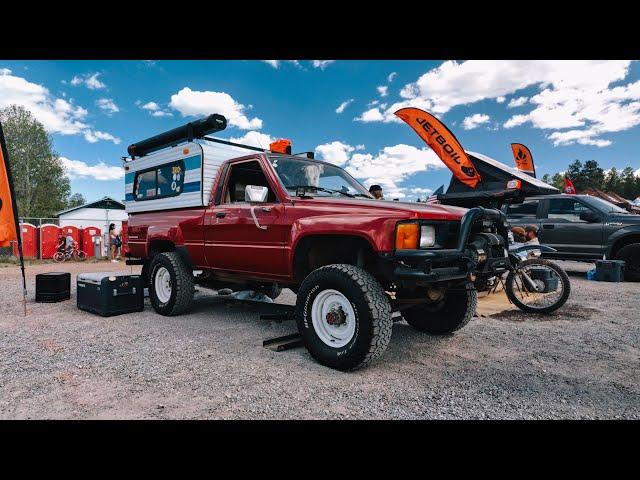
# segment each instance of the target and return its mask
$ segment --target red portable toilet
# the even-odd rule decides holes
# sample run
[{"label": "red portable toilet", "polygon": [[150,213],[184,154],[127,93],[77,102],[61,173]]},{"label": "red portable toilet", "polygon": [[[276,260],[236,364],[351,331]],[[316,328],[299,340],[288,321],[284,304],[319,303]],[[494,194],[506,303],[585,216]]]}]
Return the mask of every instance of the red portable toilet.
[{"label": "red portable toilet", "polygon": [[101,238],[101,229],[93,226],[89,226],[82,229],[81,236],[81,249],[86,253],[87,257],[95,257],[94,253],[95,248],[94,246],[95,238]]},{"label": "red portable toilet", "polygon": [[[22,245],[24,258],[37,258],[38,254],[38,230],[36,226],[29,223],[20,223],[20,232],[22,240]],[[15,257],[19,255],[17,242],[13,241],[13,254]]]},{"label": "red portable toilet", "polygon": [[125,257],[129,250],[128,245],[128,222],[129,221],[126,220],[122,221],[121,235],[121,238],[122,244],[120,253],[121,257]]},{"label": "red portable toilet", "polygon": [[78,244],[79,248],[81,248],[81,231],[78,227],[74,226],[63,226],[61,227],[62,233],[65,237],[70,234],[74,241]]},{"label": "red portable toilet", "polygon": [[62,234],[61,230],[57,225],[49,224],[44,224],[40,226],[39,243],[40,259],[52,259],[57,250],[57,247],[59,243],[59,238]]}]

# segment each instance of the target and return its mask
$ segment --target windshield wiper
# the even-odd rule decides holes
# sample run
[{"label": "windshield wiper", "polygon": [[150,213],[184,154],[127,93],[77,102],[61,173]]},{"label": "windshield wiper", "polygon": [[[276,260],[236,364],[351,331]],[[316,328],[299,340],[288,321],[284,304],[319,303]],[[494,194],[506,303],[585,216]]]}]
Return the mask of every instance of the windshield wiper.
[{"label": "windshield wiper", "polygon": [[[329,189],[327,188],[308,185],[300,185],[296,186],[290,186],[286,188],[296,190],[296,196],[304,196],[304,194],[307,190],[320,191],[328,193],[338,193],[354,199],[355,195],[349,193],[341,190]],[[302,194],[297,193],[302,189]]]}]

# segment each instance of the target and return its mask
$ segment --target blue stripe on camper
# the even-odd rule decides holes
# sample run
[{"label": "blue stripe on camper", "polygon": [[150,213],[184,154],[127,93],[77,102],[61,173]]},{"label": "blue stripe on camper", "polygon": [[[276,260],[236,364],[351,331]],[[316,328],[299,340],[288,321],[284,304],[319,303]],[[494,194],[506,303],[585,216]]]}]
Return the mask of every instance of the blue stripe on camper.
[{"label": "blue stripe on camper", "polygon": [[125,184],[128,184],[133,183],[135,174],[135,172],[125,173]]},{"label": "blue stripe on camper", "polygon": [[200,188],[201,182],[199,181],[195,182],[191,182],[183,184],[182,192],[185,193],[191,192],[200,191]]},{"label": "blue stripe on camper", "polygon": [[196,156],[189,157],[184,159],[185,171],[196,169],[201,167],[201,156],[199,155],[194,155]]},{"label": "blue stripe on camper", "polygon": [[131,193],[127,193],[125,196],[125,201],[134,201],[134,195]]}]

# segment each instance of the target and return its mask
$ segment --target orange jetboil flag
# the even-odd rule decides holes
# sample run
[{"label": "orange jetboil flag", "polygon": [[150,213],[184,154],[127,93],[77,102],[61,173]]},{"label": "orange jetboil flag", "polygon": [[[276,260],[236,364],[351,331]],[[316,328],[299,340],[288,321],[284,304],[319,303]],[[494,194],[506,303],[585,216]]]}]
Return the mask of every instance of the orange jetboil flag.
[{"label": "orange jetboil flag", "polygon": [[517,143],[512,143],[511,147],[514,158],[515,164],[517,169],[535,178],[535,168],[532,155],[529,149],[525,145]]},{"label": "orange jetboil flag", "polygon": [[0,205],[0,247],[5,247],[9,246],[11,241],[17,240],[16,223],[14,212],[12,189],[10,181],[10,173],[8,163],[8,156],[4,136],[1,125],[0,126]]},{"label": "orange jetboil flag", "polygon": [[430,147],[452,172],[457,180],[474,189],[481,178],[465,151],[451,131],[439,120],[431,114],[417,108],[410,107],[397,110],[395,114],[409,125]]}]

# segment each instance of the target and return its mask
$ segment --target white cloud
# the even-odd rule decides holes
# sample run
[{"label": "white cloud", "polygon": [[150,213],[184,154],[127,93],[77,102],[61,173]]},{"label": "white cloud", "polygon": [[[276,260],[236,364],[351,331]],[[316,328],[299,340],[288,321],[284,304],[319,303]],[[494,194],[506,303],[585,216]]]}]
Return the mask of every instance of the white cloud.
[{"label": "white cloud", "polygon": [[500,104],[504,103],[506,99],[504,96],[500,96],[496,98],[496,102]]},{"label": "white cloud", "polygon": [[379,86],[378,85],[377,90],[381,97],[383,97],[387,96],[388,92],[388,86]]},{"label": "white cloud", "polygon": [[419,77],[415,82],[405,85],[400,92],[401,100],[375,115],[368,114],[369,121],[398,122],[393,114],[397,109],[408,106],[417,107],[442,115],[455,106],[472,104],[483,100],[492,99],[498,100],[526,88],[535,88],[539,91],[528,100],[533,108],[529,113],[512,116],[503,126],[509,128],[529,122],[534,128],[558,131],[564,129],[579,129],[590,133],[589,140],[583,137],[583,141],[599,147],[610,141],[598,138],[602,133],[622,131],[640,124],[640,81],[623,85],[617,84],[628,76],[631,61],[594,61],[588,60],[554,61],[488,61],[473,60],[463,62],[447,61]]},{"label": "white cloud", "polygon": [[154,117],[171,117],[174,115],[170,112],[159,110],[149,113]]},{"label": "white cloud", "polygon": [[92,74],[77,75],[73,77],[70,83],[74,86],[83,85],[92,90],[103,89],[107,86],[101,81],[97,78],[102,74],[97,72]]},{"label": "white cloud", "polygon": [[407,198],[406,188],[398,185],[413,174],[431,169],[445,168],[446,167],[431,148],[425,147],[420,149],[415,147],[403,144],[385,147],[375,155],[354,153],[345,168],[350,174],[359,179],[363,179],[363,183],[368,186],[375,183],[382,185],[386,198]]},{"label": "white cloud", "polygon": [[507,106],[507,108],[514,108],[522,106],[526,104],[528,100],[528,97],[522,96],[520,97],[514,98],[510,100]]},{"label": "white cloud", "polygon": [[261,60],[276,69],[279,68],[280,62],[279,60]]},{"label": "white cloud", "polygon": [[109,133],[95,130],[88,129],[83,132],[85,140],[91,143],[96,143],[101,140],[107,141],[111,141],[117,145],[121,142],[120,138],[116,137]]},{"label": "white cloud", "polygon": [[361,180],[367,186],[378,184],[382,186],[387,198],[403,198],[421,193],[427,193],[431,190],[416,187],[409,189],[399,186],[399,183],[416,173],[430,169],[438,169],[446,167],[431,149],[426,147],[420,149],[409,145],[400,144],[383,148],[377,154],[365,153],[354,153],[364,149],[364,145],[352,146],[339,141],[335,141],[317,146],[315,150],[324,160],[344,168],[355,177]]},{"label": "white cloud", "polygon": [[319,154],[323,160],[342,167],[349,159],[349,154],[356,149],[352,146],[339,141],[332,141],[334,142],[319,145],[315,148],[315,152]]},{"label": "white cloud", "polygon": [[13,71],[7,68],[3,68],[1,69],[0,70],[0,76],[3,75],[10,75],[12,72]]},{"label": "white cloud", "polygon": [[120,111],[118,106],[114,102],[112,99],[105,98],[101,98],[96,101],[96,105],[108,115],[110,116]]},{"label": "white cloud", "polygon": [[51,133],[65,135],[77,135],[82,134],[91,136],[91,126],[85,120],[88,114],[87,110],[81,106],[76,105],[71,101],[53,96],[47,88],[39,84],[30,82],[22,77],[16,76],[8,69],[3,69],[0,78],[0,109],[14,104],[22,106],[29,110],[39,122],[41,122],[46,130]]},{"label": "white cloud", "polygon": [[388,83],[394,82],[393,81],[397,75],[397,72],[393,72],[389,74],[387,78]]},{"label": "white cloud", "polygon": [[375,107],[362,113],[361,116],[354,118],[354,120],[365,122],[371,122],[380,121],[384,118],[379,108]]},{"label": "white cloud", "polygon": [[267,134],[252,130],[240,137],[234,137],[230,138],[231,142],[254,146],[259,148],[268,149],[270,143],[276,140],[274,138]]},{"label": "white cloud", "polygon": [[466,130],[470,130],[476,128],[482,124],[489,122],[490,116],[486,114],[477,113],[470,116],[465,117],[462,123],[462,127]]},{"label": "white cloud", "polygon": [[170,106],[181,113],[183,116],[198,115],[208,115],[212,113],[217,113],[226,117],[230,126],[234,126],[245,130],[262,128],[262,120],[256,117],[249,119],[245,114],[245,106],[239,103],[228,94],[224,92],[206,91],[193,91],[189,87],[185,87],[171,97]]},{"label": "white cloud", "polygon": [[319,68],[323,70],[329,65],[335,62],[335,60],[312,60],[312,66],[315,68]]},{"label": "white cloud", "polygon": [[91,178],[95,180],[101,180],[105,181],[122,179],[124,176],[124,171],[122,167],[110,166],[101,161],[94,165],[89,165],[82,161],[69,159],[65,157],[60,157],[61,162],[67,176],[72,179],[83,178]]},{"label": "white cloud", "polygon": [[159,105],[155,102],[151,101],[141,106],[140,108],[147,110],[154,111],[156,111],[160,109]]},{"label": "white cloud", "polygon": [[354,101],[354,99],[350,99],[343,101],[337,108],[335,111],[336,113],[340,114],[344,112],[348,105]]},{"label": "white cloud", "polygon": [[148,111],[151,116],[159,118],[166,117],[172,117],[173,113],[162,109],[158,103],[151,101],[144,104],[139,100],[134,103],[140,108]]},{"label": "white cloud", "polygon": [[570,131],[558,132],[554,132],[547,137],[554,142],[554,146],[565,145],[570,145],[576,143],[584,145],[589,145],[599,147],[605,147],[611,145],[612,141],[601,139],[596,139],[592,138],[597,134],[589,130],[568,130]]}]

